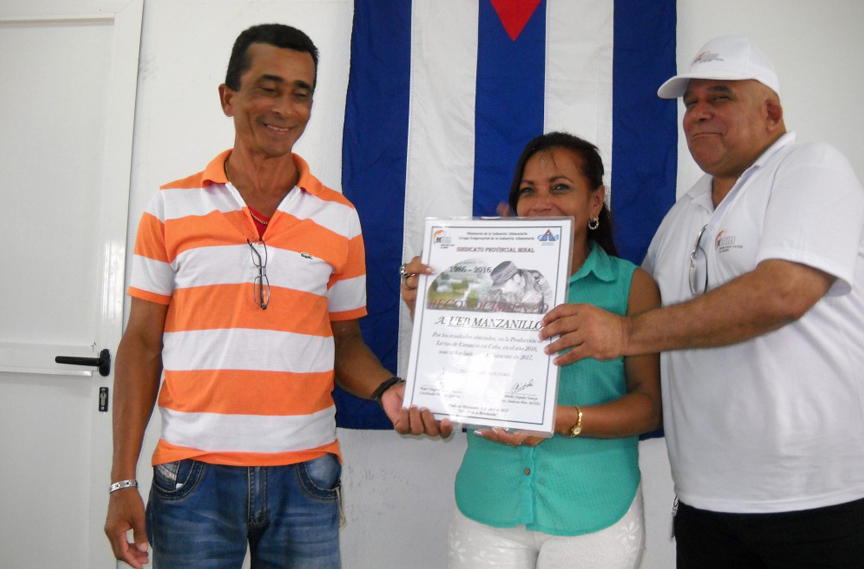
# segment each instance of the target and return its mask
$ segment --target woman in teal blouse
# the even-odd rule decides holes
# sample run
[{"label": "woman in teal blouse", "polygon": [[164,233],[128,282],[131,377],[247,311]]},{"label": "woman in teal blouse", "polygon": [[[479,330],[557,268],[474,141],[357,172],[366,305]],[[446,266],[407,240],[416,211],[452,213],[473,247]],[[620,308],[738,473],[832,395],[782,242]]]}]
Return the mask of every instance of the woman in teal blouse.
[{"label": "woman in teal blouse", "polygon": [[[451,569],[499,568],[526,569],[576,568],[631,569],[639,566],[644,546],[644,529],[638,460],[638,434],[658,429],[661,419],[658,354],[602,361],[587,359],[561,368],[554,436],[548,439],[499,429],[473,430],[456,481],[457,510],[452,515],[449,534],[449,565]],[[619,314],[632,314],[660,306],[659,292],[650,275],[616,255],[609,212],[605,204],[602,161],[594,145],[567,133],[546,133],[529,142],[518,161],[509,196],[509,207],[520,217],[574,216],[574,242],[568,303],[590,303]],[[413,312],[416,277],[410,276],[404,280],[403,298]],[[410,275],[433,272],[416,258],[406,268]]]}]

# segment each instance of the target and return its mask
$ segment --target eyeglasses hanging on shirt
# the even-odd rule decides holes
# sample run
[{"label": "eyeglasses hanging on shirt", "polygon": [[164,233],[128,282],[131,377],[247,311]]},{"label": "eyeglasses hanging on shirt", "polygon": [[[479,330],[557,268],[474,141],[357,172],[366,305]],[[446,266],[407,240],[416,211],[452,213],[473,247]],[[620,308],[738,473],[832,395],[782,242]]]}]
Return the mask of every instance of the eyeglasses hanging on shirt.
[{"label": "eyeglasses hanging on shirt", "polygon": [[708,264],[707,255],[701,244],[701,240],[707,228],[707,224],[702,227],[697,236],[696,241],[690,255],[689,278],[689,284],[691,292],[695,297],[706,292],[708,284]]},{"label": "eyeglasses hanging on shirt", "polygon": [[[270,286],[266,271],[267,259],[267,248],[263,239],[253,242],[247,238],[247,244],[250,246],[253,265],[258,269],[258,275],[255,279],[254,284],[254,295],[255,303],[263,309],[267,309],[270,298]],[[259,247],[263,250],[263,254],[259,251]]]}]

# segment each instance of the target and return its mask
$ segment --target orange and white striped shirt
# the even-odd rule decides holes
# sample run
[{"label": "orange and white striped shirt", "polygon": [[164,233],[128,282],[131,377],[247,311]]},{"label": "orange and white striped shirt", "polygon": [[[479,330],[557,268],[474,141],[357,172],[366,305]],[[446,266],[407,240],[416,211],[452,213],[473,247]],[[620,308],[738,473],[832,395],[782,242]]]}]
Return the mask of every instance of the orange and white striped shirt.
[{"label": "orange and white striped shirt", "polygon": [[260,466],[290,464],[314,458],[328,452],[338,454],[332,389],[334,385],[334,345],[330,321],[355,319],[365,315],[365,257],[359,218],[352,204],[339,193],[328,188],[310,174],[308,166],[297,154],[293,157],[301,176],[298,185],[284,197],[263,234],[271,299],[265,311],[256,301],[255,280],[259,275],[248,241],[259,241],[257,228],[237,189],[227,181],[223,166],[231,150],[218,155],[203,172],[163,186],[143,214],[136,241],[129,295],[148,301],[168,305],[162,353],[165,376],[158,402],[162,418],[162,435],[153,457],[153,465],[189,458],[217,464]]}]

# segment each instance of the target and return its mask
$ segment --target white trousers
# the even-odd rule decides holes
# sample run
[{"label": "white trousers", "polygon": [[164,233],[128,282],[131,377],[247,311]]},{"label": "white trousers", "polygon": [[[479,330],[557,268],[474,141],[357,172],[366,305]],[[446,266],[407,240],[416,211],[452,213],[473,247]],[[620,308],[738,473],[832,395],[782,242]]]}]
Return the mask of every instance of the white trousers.
[{"label": "white trousers", "polygon": [[637,569],[641,563],[645,542],[643,500],[640,486],[630,507],[624,516],[613,525],[597,532],[576,536],[557,536],[529,530],[524,526],[497,528],[477,522],[466,517],[455,507],[451,517],[448,539],[448,568],[454,569]]}]

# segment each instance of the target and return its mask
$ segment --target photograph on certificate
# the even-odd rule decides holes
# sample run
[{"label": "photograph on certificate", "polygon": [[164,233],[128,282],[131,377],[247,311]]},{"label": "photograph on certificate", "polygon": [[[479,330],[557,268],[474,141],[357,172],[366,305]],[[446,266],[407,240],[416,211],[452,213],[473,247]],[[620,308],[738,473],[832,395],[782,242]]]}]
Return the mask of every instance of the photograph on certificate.
[{"label": "photograph on certificate", "polygon": [[420,276],[404,404],[427,408],[437,417],[472,425],[507,428],[547,435],[552,435],[557,396],[558,368],[542,349],[552,340],[540,341],[539,334],[544,313],[566,300],[573,228],[571,218],[498,218],[490,219],[426,219],[422,259],[435,273]]},{"label": "photograph on certificate", "polygon": [[428,289],[426,307],[430,309],[473,310],[471,311],[546,314],[554,300],[552,295],[553,289],[546,278],[539,270],[519,268],[513,260],[502,261],[494,267],[489,267],[484,259],[471,259],[460,261],[444,270],[435,277]]}]

